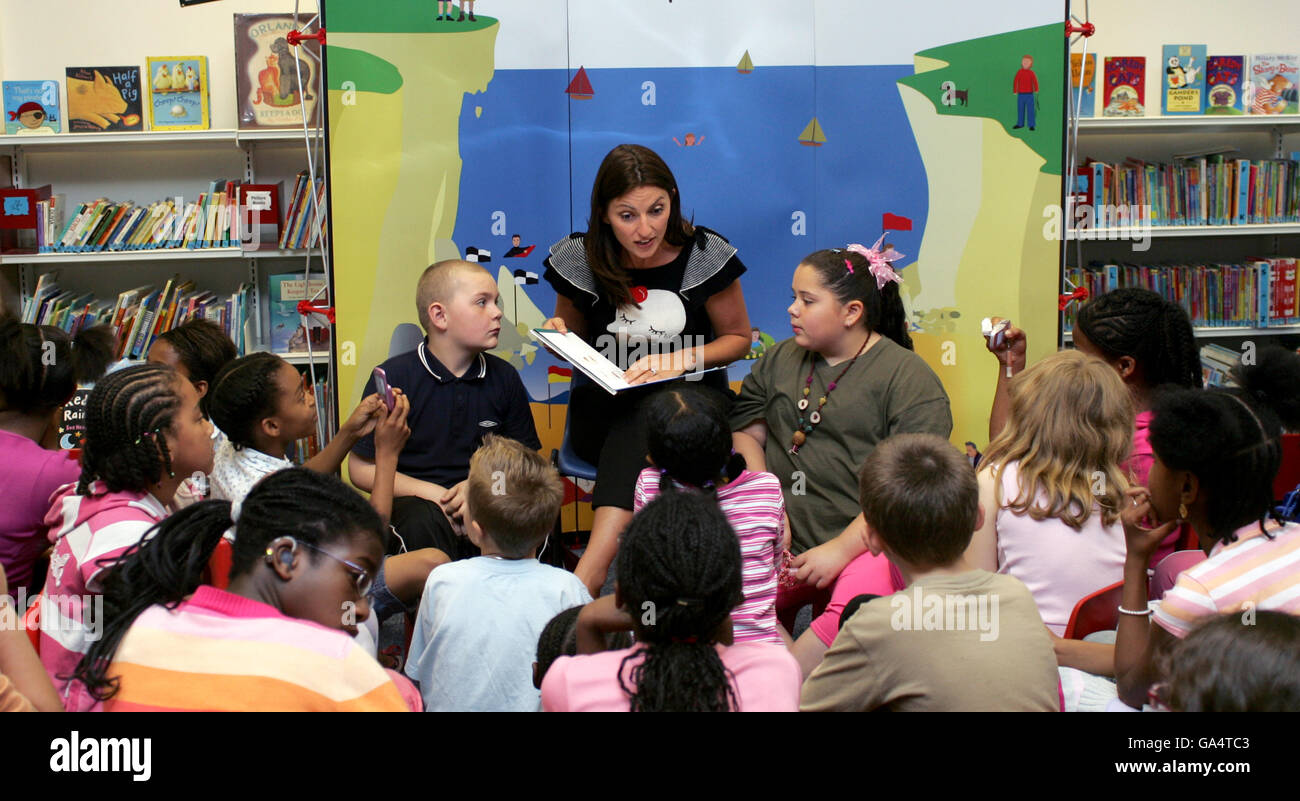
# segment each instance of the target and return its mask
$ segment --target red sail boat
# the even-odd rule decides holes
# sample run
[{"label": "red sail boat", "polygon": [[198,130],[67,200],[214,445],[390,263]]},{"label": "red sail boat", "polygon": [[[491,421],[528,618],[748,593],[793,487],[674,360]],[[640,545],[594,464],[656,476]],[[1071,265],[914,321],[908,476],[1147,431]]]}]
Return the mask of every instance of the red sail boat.
[{"label": "red sail boat", "polygon": [[594,92],[584,68],[581,65],[565,92],[573,99],[583,100],[590,99],[594,96]]}]

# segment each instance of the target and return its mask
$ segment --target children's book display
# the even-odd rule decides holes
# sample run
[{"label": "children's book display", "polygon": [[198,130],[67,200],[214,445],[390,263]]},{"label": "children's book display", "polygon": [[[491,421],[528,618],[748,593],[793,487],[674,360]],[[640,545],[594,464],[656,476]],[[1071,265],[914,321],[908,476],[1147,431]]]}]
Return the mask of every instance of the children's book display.
[{"label": "children's book display", "polygon": [[59,82],[52,80],[34,81],[3,81],[4,134],[16,135],[55,134],[62,129],[59,96]]},{"label": "children's book display", "polygon": [[[312,40],[301,42],[297,56],[287,41],[287,34],[295,29],[293,14],[235,14],[234,21],[237,115],[239,129],[291,128],[303,126],[305,109],[307,123],[312,126],[317,120],[316,84],[319,67],[319,46]],[[299,29],[313,33],[316,26],[302,27],[308,18],[300,15]]]},{"label": "children's book display", "polygon": [[202,56],[148,57],[146,74],[152,76],[148,85],[149,101],[146,105],[149,115],[150,130],[204,130],[210,128],[207,58]]},{"label": "children's book display", "polygon": [[308,323],[304,324],[298,309],[299,302],[306,300],[319,307],[329,306],[329,298],[326,280],[323,276],[306,281],[301,273],[268,276],[268,285],[270,320],[270,347],[272,352],[277,354],[300,353],[311,351],[317,353],[327,352],[329,348],[329,322],[323,315],[308,314]]},{"label": "children's book display", "polygon": [[140,131],[144,129],[142,105],[143,101],[140,68],[136,66],[112,67],[67,67],[66,72],[68,115],[68,131],[73,132],[107,132]]}]

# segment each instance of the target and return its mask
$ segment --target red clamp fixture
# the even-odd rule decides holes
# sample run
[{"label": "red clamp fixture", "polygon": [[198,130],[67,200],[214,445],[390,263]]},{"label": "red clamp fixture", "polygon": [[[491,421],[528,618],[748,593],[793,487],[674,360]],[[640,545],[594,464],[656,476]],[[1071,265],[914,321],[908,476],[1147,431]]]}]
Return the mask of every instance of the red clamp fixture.
[{"label": "red clamp fixture", "polygon": [[326,31],[322,27],[318,32],[308,34],[294,29],[286,34],[286,42],[292,46],[297,46],[304,40],[315,40],[323,47],[326,43]]},{"label": "red clamp fixture", "polygon": [[[1091,37],[1095,32],[1095,26],[1091,22],[1087,22],[1077,25],[1070,21],[1066,21],[1065,34],[1067,38],[1077,33],[1081,34],[1086,37]],[[290,44],[295,43],[290,38]]]},{"label": "red clamp fixture", "polygon": [[313,305],[309,300],[301,300],[297,306],[297,310],[300,315],[306,316],[312,314],[320,314],[325,316],[331,325],[336,323],[334,306],[326,307],[320,307]]},{"label": "red clamp fixture", "polygon": [[[1081,286],[1068,293],[1059,295],[1059,310],[1064,311],[1073,301],[1087,301],[1090,296],[1090,292],[1086,286]],[[300,312],[302,305],[300,302]]]}]

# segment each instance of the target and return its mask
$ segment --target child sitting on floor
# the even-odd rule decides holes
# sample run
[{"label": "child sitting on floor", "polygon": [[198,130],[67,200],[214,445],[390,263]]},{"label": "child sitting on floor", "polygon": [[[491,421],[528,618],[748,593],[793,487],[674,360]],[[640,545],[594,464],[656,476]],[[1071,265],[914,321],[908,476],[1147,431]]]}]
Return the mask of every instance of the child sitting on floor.
[{"label": "child sitting on floor", "polygon": [[556,522],[564,492],[556,470],[536,452],[513,440],[490,436],[471,459],[466,495],[466,532],[482,555],[440,566],[430,574],[424,590],[405,668],[407,675],[419,683],[427,711],[537,711],[540,696],[533,682],[532,665],[542,629],[559,611],[591,600],[586,588],[573,574],[538,562],[537,554]]},{"label": "child sitting on floor", "polygon": [[934,711],[1056,711],[1059,707],[1057,668],[1052,645],[1032,597],[1020,580],[977,568],[964,553],[983,516],[975,477],[966,459],[942,437],[924,434],[899,434],[878,445],[860,470],[860,497],[866,525],[866,547],[874,554],[885,554],[899,569],[908,586],[895,594],[866,601],[843,626],[824,658],[803,685],[801,711],[929,710]]}]

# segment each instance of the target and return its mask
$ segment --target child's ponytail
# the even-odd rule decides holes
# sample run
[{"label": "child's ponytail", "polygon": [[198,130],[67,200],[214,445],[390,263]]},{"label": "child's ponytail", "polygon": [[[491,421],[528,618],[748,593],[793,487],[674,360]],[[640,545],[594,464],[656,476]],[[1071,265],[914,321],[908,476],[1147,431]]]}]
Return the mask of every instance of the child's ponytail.
[{"label": "child's ponytail", "polygon": [[660,485],[661,491],[671,486],[671,480],[697,488],[715,488],[721,479],[734,480],[743,469],[743,459],[732,452],[732,436],[728,418],[729,406],[725,397],[710,388],[676,383],[647,399],[644,413],[647,430],[647,452],[654,464],[664,472]]},{"label": "child's ponytail", "polygon": [[637,639],[644,647],[644,658],[631,668],[628,682],[624,680],[624,667],[639,654],[627,656],[619,670],[620,687],[628,694],[631,711],[736,711],[737,697],[733,676],[723,663],[715,647],[718,629],[743,599],[739,543],[717,503],[696,493],[672,493],[662,494],[639,512],[623,535],[617,559],[620,596],[638,620]]},{"label": "child's ponytail", "polygon": [[173,608],[197,589],[203,580],[205,570],[224,532],[232,526],[230,501],[208,500],[189,506],[157,524],[151,539],[144,539],[113,560],[103,565],[103,630],[79,663],[71,678],[82,683],[97,701],[106,701],[118,691],[116,679],[108,677],[107,672],[124,635],[141,613],[157,603]]}]

